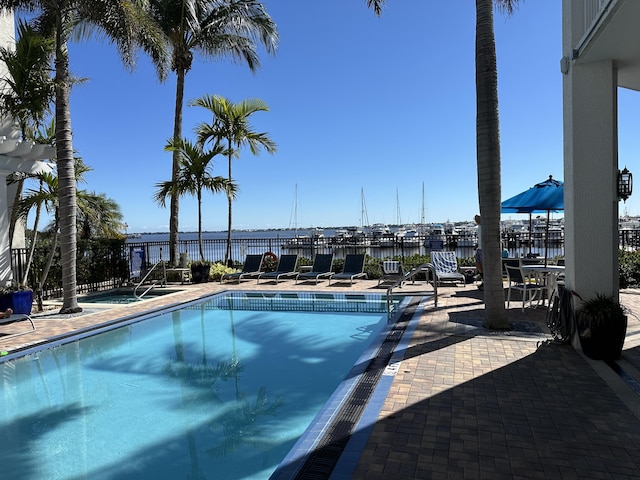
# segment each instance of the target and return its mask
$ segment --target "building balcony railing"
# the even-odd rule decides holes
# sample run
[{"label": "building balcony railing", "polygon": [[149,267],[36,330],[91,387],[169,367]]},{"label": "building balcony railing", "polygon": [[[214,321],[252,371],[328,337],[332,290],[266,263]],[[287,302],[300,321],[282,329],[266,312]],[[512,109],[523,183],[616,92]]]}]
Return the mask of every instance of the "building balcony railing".
[{"label": "building balcony railing", "polygon": [[581,37],[584,39],[589,33],[605,11],[606,11],[613,0],[584,0],[583,4],[584,6],[584,14],[583,16],[584,20],[583,31]]}]

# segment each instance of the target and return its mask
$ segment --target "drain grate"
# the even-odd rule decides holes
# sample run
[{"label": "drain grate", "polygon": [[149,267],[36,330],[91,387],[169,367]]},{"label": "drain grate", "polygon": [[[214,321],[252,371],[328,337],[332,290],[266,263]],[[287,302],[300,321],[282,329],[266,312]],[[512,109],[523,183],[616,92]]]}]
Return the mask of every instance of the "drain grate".
[{"label": "drain grate", "polygon": [[619,364],[614,361],[606,361],[607,364],[637,395],[640,395],[640,382],[637,380],[620,366]]},{"label": "drain grate", "polygon": [[301,480],[327,479],[337,463],[359,420],[380,378],[384,372],[401,337],[417,307],[417,301],[408,306],[397,321],[359,379],[350,397],[344,401],[333,420],[313,451],[307,458],[295,478]]}]

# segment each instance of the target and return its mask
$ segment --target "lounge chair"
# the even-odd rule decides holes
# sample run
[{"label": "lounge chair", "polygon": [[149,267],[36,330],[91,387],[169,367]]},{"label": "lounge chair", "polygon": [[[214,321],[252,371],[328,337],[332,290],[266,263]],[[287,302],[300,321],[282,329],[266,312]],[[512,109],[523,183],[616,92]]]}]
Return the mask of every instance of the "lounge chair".
[{"label": "lounge chair", "polygon": [[451,251],[431,251],[431,260],[436,272],[436,280],[438,283],[447,282],[452,282],[456,283],[459,282],[463,285],[466,285],[466,276],[460,272],[458,268],[457,258],[455,252]]},{"label": "lounge chair", "polygon": [[327,254],[316,254],[312,266],[311,271],[299,273],[296,277],[296,284],[298,281],[315,280],[316,285],[320,279],[331,277],[332,273],[333,253]]},{"label": "lounge chair", "polygon": [[222,275],[220,281],[222,283],[227,280],[237,280],[238,284],[243,278],[256,278],[259,274],[263,273],[263,268],[264,254],[247,254],[242,270],[240,272],[228,273]]},{"label": "lounge chair", "polygon": [[352,285],[355,278],[367,278],[367,274],[364,272],[365,254],[347,254],[344,262],[343,271],[329,276],[329,285],[331,284],[331,280],[349,280]]},{"label": "lounge chair", "polygon": [[401,279],[404,275],[404,271],[401,263],[398,261],[385,260],[381,266],[382,274],[379,279],[378,284],[390,282],[395,282]]},{"label": "lounge chair", "polygon": [[272,272],[260,273],[257,278],[258,284],[261,279],[275,280],[276,285],[280,279],[291,278],[295,277],[298,273],[296,270],[298,259],[298,254],[282,254],[280,257],[275,271]]},{"label": "lounge chair", "polygon": [[5,317],[4,312],[0,314],[0,325],[5,325],[13,323],[27,320],[31,326],[31,330],[25,331],[24,332],[1,334],[0,338],[5,339],[29,333],[36,331],[36,327],[30,315],[18,313],[14,313],[10,315]]}]

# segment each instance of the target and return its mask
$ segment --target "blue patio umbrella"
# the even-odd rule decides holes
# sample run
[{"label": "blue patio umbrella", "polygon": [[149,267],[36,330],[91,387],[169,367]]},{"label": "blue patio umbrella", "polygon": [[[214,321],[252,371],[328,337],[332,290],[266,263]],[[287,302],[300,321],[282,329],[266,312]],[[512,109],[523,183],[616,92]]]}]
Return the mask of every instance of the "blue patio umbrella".
[{"label": "blue patio umbrella", "polygon": [[545,239],[545,264],[547,259],[549,217],[551,211],[556,212],[564,209],[564,186],[563,182],[553,179],[551,175],[546,181],[537,184],[523,192],[502,202],[501,207],[502,213],[527,213],[531,216],[532,213],[547,212],[547,225]]},{"label": "blue patio umbrella", "polygon": [[502,202],[502,213],[537,213],[564,210],[564,186],[563,182],[553,179],[550,175],[548,180],[537,184],[523,192]]}]

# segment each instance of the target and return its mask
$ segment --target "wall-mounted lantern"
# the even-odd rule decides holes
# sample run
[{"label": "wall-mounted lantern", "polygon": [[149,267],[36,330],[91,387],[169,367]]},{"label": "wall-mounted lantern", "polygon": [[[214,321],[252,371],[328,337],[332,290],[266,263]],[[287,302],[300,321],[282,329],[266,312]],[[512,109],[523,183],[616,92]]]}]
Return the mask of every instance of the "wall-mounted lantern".
[{"label": "wall-mounted lantern", "polygon": [[618,171],[617,186],[617,192],[618,198],[624,201],[631,196],[633,187],[632,182],[632,175],[626,167],[622,171]]}]

